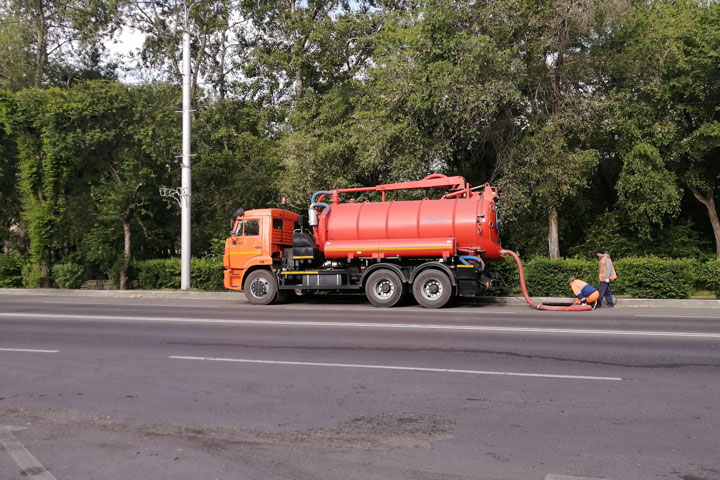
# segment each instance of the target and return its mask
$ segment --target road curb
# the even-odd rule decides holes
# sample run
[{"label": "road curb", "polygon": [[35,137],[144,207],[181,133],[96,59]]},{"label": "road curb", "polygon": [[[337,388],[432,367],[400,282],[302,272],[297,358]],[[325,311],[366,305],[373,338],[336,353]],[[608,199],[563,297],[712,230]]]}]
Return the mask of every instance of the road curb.
[{"label": "road curb", "polygon": [[[68,297],[121,298],[175,299],[188,300],[211,300],[231,302],[247,302],[244,293],[234,291],[224,292],[212,292],[165,290],[101,290],[79,289],[75,290],[67,289],[0,289],[0,296],[45,296]],[[677,309],[714,308],[720,309],[720,300],[714,299],[650,299],[624,298],[616,298],[616,305],[620,308],[673,308]],[[480,297],[476,299],[476,303],[498,305],[526,305],[524,297]],[[571,304],[574,299],[567,297],[532,297],[537,303],[552,304]]]}]

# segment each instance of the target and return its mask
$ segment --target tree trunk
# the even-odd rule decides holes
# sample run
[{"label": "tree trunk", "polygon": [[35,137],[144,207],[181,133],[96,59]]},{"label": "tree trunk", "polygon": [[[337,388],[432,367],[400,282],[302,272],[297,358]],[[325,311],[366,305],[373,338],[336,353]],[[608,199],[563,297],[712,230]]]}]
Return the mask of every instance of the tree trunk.
[{"label": "tree trunk", "polygon": [[713,188],[709,188],[705,194],[706,195],[701,194],[697,189],[690,187],[691,191],[697,200],[707,208],[715,240],[716,258],[720,259],[720,218],[719,220],[714,197],[715,192]]},{"label": "tree trunk", "polygon": [[34,76],[34,86],[38,88],[42,87],[42,82],[44,75],[47,58],[47,22],[43,2],[39,2],[37,6],[36,16],[36,39],[37,43],[36,48],[35,69]]},{"label": "tree trunk", "polygon": [[45,256],[41,261],[40,265],[41,277],[42,275],[40,286],[42,288],[51,288],[50,277],[51,266],[49,258]]},{"label": "tree trunk", "polygon": [[549,209],[549,230],[548,234],[549,254],[550,259],[556,259],[560,258],[559,243],[558,214],[557,207],[551,206]]},{"label": "tree trunk", "polygon": [[130,213],[128,208],[123,216],[124,248],[123,260],[119,272],[119,286],[120,290],[127,290],[127,272],[131,259],[131,236]]}]

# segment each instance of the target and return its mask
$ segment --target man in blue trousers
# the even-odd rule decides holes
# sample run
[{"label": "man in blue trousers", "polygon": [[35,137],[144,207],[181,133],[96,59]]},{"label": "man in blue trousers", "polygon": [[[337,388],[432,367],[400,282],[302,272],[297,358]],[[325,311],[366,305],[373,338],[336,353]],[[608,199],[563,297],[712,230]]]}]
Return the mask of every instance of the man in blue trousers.
[{"label": "man in blue trousers", "polygon": [[604,249],[600,249],[596,252],[599,259],[599,297],[597,307],[601,307],[602,305],[603,298],[605,298],[607,308],[613,308],[614,306],[613,297],[610,288],[610,282],[615,280],[617,276],[611,259]]}]

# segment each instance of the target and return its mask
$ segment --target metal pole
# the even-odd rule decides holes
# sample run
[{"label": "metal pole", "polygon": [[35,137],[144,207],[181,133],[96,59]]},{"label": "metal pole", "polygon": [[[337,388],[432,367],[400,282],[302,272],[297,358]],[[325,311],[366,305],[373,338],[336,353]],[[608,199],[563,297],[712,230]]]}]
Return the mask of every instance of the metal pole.
[{"label": "metal pole", "polygon": [[182,153],[181,214],[181,289],[186,290],[190,288],[191,244],[191,113],[192,109],[191,102],[191,83],[192,79],[191,64],[190,40],[188,14],[189,7],[185,4],[185,18],[183,36],[183,127]]}]

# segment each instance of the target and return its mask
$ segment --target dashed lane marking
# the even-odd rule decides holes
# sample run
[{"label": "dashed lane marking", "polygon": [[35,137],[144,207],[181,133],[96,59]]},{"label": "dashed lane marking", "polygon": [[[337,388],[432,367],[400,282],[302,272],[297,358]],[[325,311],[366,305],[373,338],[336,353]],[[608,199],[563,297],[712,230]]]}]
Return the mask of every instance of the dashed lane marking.
[{"label": "dashed lane marking", "polygon": [[52,350],[30,349],[8,348],[0,348],[0,351],[11,352],[16,352],[37,353],[59,353],[59,350]]},{"label": "dashed lane marking", "polygon": [[559,475],[555,475],[547,474],[544,480],[611,480],[609,479],[600,478],[594,477],[583,477],[571,476]]},{"label": "dashed lane marking", "polygon": [[171,359],[205,361],[224,362],[231,362],[253,364],[287,365],[294,366],[325,367],[367,369],[405,371],[459,374],[507,376],[581,380],[612,381],[622,381],[624,378],[618,377],[584,376],[556,374],[512,372],[472,370],[414,367],[382,365],[303,362],[247,359],[230,358],[197,357],[187,356],[170,356]]}]

